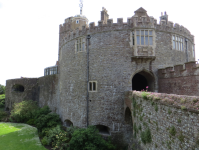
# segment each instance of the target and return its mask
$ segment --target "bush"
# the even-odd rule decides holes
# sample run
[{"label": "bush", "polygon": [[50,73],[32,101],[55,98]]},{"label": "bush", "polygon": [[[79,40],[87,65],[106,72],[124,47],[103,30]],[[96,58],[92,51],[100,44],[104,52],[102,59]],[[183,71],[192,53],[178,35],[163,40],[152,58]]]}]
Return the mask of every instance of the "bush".
[{"label": "bush", "polygon": [[2,111],[0,111],[0,121],[4,118],[8,116],[8,114],[6,112]]},{"label": "bush", "polygon": [[149,128],[148,127],[145,131],[141,132],[141,139],[144,144],[149,143],[151,143],[152,139],[151,134],[151,132]]},{"label": "bush", "polygon": [[111,144],[110,139],[108,142],[103,139],[101,135],[100,135],[98,130],[94,126],[90,126],[86,129],[84,128],[76,130],[75,130],[69,143],[69,149],[67,150],[81,150],[79,149],[88,150],[114,150],[115,148],[116,147]]},{"label": "bush", "polygon": [[42,107],[44,108],[39,108],[34,110],[31,112],[34,119],[36,119],[40,117],[38,116],[45,115],[46,115],[51,112],[50,108],[47,106]]},{"label": "bush", "polygon": [[0,95],[0,108],[3,108],[5,105],[5,94],[1,94],[3,95]]},{"label": "bush", "polygon": [[42,129],[46,128],[50,128],[55,127],[60,124],[61,126],[61,121],[58,114],[54,113],[49,113],[46,115],[42,114],[36,121],[36,127],[37,127],[39,132],[42,132]]},{"label": "bush", "polygon": [[18,122],[22,122],[24,123],[33,118],[33,114],[32,112],[39,108],[36,103],[35,101],[29,100],[27,101],[23,101],[19,103],[15,103],[12,111],[11,112],[11,117]]},{"label": "bush", "polygon": [[30,125],[35,125],[35,119],[31,119],[26,122],[26,123]]},{"label": "bush", "polygon": [[46,136],[42,139],[42,144],[44,145],[48,145],[52,143],[52,146],[54,150],[57,149],[66,149],[68,145],[67,143],[69,142],[69,138],[66,136],[68,135],[66,131],[62,130],[60,126],[59,125],[55,127],[48,130],[46,129],[41,131],[44,132],[45,132]]},{"label": "bush", "polygon": [[5,94],[5,86],[0,84],[0,94]]},{"label": "bush", "polygon": [[141,96],[142,94],[142,98],[147,100],[147,96],[150,94],[144,91],[142,91]]},{"label": "bush", "polygon": [[49,143],[47,137],[44,137],[41,141],[42,145],[47,146],[45,145],[49,145]]}]

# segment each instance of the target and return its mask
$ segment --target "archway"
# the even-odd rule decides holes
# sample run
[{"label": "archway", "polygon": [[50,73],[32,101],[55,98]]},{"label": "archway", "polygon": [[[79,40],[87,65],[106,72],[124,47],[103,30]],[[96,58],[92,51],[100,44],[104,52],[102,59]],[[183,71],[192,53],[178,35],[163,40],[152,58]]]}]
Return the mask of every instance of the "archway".
[{"label": "archway", "polygon": [[132,119],[131,112],[128,106],[125,111],[125,122],[128,124],[132,124]]},{"label": "archway", "polygon": [[141,71],[141,72],[135,74],[132,79],[132,90],[140,91],[142,90],[146,90],[147,85],[148,87],[148,91],[152,91],[150,92],[154,91],[154,86],[155,82],[153,81],[155,81],[154,76],[150,73],[145,71]]},{"label": "archway", "polygon": [[104,134],[111,134],[109,132],[109,128],[107,126],[101,125],[94,125],[97,127],[95,128],[99,130],[99,133]]},{"label": "archway", "polygon": [[69,120],[68,119],[64,121],[64,123],[66,127],[70,127],[73,126],[73,123]]}]

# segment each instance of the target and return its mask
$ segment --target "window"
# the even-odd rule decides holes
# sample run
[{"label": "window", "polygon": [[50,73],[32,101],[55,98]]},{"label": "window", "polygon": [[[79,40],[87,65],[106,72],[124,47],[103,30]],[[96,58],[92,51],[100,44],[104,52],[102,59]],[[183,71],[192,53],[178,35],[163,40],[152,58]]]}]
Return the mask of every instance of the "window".
[{"label": "window", "polygon": [[76,24],[79,24],[79,20],[76,20]]},{"label": "window", "polygon": [[44,76],[56,74],[58,74],[58,67],[56,66],[52,66],[54,67],[49,67],[44,70]]},{"label": "window", "polygon": [[85,51],[85,38],[80,38],[76,39],[76,45],[75,43],[76,47],[76,52]]},{"label": "window", "polygon": [[97,82],[95,81],[90,81],[89,84],[89,92],[96,92],[97,90]]},{"label": "window", "polygon": [[137,30],[136,33],[137,45],[153,45],[153,31],[151,30]]},{"label": "window", "polygon": [[175,35],[172,36],[172,41],[173,49],[183,51],[183,38],[179,36]]}]

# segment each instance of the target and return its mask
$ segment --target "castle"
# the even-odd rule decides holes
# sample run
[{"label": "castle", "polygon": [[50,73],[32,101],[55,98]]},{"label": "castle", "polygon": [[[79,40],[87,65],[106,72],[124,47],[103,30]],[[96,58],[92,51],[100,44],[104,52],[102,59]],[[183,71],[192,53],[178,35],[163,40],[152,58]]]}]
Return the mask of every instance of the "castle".
[{"label": "castle", "polygon": [[[97,126],[102,134],[118,137],[123,137],[124,141],[130,136],[128,131],[132,128],[127,124],[125,124],[125,114],[130,113],[127,107],[124,103],[125,91],[140,90],[145,89],[148,85],[148,91],[157,92],[165,92],[164,87],[168,78],[172,80],[169,76],[162,75],[172,73],[177,67],[177,70],[182,69],[195,67],[195,60],[194,37],[186,28],[168,20],[168,16],[166,12],[160,16],[160,20],[159,25],[153,17],[148,16],[147,12],[144,8],[139,8],[132,17],[128,18],[127,22],[123,22],[123,18],[118,18],[117,23],[113,23],[113,20],[109,18],[108,12],[104,7],[101,12],[101,19],[98,23],[98,26],[93,22],[88,25],[88,19],[82,15],[67,18],[63,24],[59,26],[59,43],[58,60],[55,66],[49,67],[44,69],[44,76],[39,78],[34,78],[12,79],[6,81],[6,109],[9,110],[15,102],[19,102],[23,100],[37,100],[40,106],[48,105],[50,109],[60,115],[61,119],[66,126],[74,125],[80,127],[87,127],[87,125],[93,125]],[[176,85],[170,84],[167,88],[174,89],[165,93],[176,93],[175,88]],[[195,95],[198,92],[196,88],[196,92],[191,94]],[[186,95],[188,93],[180,91]],[[183,74],[179,77],[183,78]]]}]

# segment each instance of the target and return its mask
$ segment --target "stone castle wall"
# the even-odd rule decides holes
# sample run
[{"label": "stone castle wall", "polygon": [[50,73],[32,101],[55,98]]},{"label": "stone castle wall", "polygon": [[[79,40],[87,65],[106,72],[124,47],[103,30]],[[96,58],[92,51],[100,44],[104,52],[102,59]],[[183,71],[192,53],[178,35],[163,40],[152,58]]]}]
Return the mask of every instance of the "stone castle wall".
[{"label": "stone castle wall", "polygon": [[158,70],[158,78],[159,90],[157,90],[161,93],[176,94],[182,95],[199,96],[199,70],[195,61],[191,62],[189,62],[184,64],[176,65],[172,67],[169,67],[161,69]]},{"label": "stone castle wall", "polygon": [[[58,75],[49,75],[51,76],[46,76],[39,78],[27,78],[15,79],[7,80],[6,83],[6,98],[5,103],[6,101],[5,108],[11,110],[14,103],[18,103],[24,100],[30,100],[37,101],[39,106],[42,107],[46,105],[48,105],[53,112],[59,113],[58,108],[59,104],[58,79]],[[13,90],[13,86],[17,84],[20,85],[24,87],[24,91],[23,92],[15,91]]]},{"label": "stone castle wall", "polygon": [[[134,91],[134,93],[130,92],[125,101],[127,108],[128,106],[131,110],[133,125],[134,142],[131,146],[135,149],[139,147],[141,149],[152,149],[156,150],[179,149],[183,150],[190,149],[198,149],[199,147],[198,143],[199,137],[199,127],[198,123],[199,119],[198,112],[198,107],[199,97],[183,96],[178,95],[170,94],[150,93],[147,97],[143,97],[142,92],[138,92]],[[141,135],[149,128],[151,135],[151,142],[146,142],[145,145],[141,137]]]},{"label": "stone castle wall", "polygon": [[[7,80],[6,83],[6,92],[5,107],[7,110],[11,110],[14,103],[18,103],[24,100],[31,100],[38,101],[37,90],[37,83],[38,79],[36,78],[21,78],[19,79],[15,79]],[[15,91],[13,90],[13,86],[17,84],[20,85],[24,87],[24,92]]]}]

